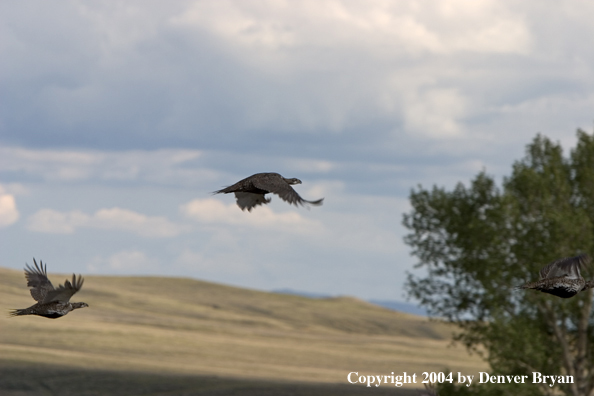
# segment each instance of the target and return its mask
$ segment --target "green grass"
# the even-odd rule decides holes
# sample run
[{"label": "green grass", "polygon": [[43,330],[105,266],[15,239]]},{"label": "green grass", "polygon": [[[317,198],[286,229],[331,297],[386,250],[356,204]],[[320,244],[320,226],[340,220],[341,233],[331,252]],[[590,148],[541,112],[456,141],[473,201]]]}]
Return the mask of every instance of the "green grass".
[{"label": "green grass", "polygon": [[[261,292],[188,279],[148,277],[110,277],[86,276],[83,288],[72,300],[87,302],[91,307],[75,311],[63,318],[53,320],[34,316],[8,318],[8,309],[29,307],[33,302],[26,286],[23,272],[0,268],[0,309],[7,313],[0,315],[0,370],[32,367],[41,372],[56,367],[63,371],[108,376],[118,375],[133,378],[157,378],[156,383],[167,383],[166,378],[206,384],[205,378],[216,376],[220,384],[275,389],[282,387],[310,387],[308,392],[292,394],[312,394],[311,387],[346,385],[348,389],[366,389],[347,384],[346,376],[352,371],[373,375],[407,372],[441,371],[445,368],[470,374],[486,369],[487,365],[460,347],[450,347],[451,326],[412,315],[390,311],[354,298],[309,299],[304,297]],[[54,286],[63,282],[66,276],[49,274]],[[393,386],[383,385],[380,389],[394,390]],[[0,371],[0,378],[6,378],[5,371]]]}]

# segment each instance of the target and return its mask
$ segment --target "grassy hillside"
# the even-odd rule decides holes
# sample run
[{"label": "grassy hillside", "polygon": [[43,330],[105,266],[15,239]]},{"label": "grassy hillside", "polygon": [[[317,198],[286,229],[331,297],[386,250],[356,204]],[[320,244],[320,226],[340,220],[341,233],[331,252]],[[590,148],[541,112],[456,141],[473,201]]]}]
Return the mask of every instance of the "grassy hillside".
[{"label": "grassy hillside", "polygon": [[[404,371],[420,374],[425,371],[440,371],[447,368],[472,374],[487,367],[478,358],[469,356],[462,347],[449,347],[451,330],[447,325],[411,315],[390,311],[353,298],[310,299],[298,296],[268,293],[179,278],[86,276],[83,288],[72,300],[87,302],[91,307],[72,312],[66,317],[55,320],[38,317],[7,318],[8,309],[27,307],[33,303],[25,284],[23,272],[0,268],[0,310],[7,314],[0,314],[0,370],[24,373],[27,368],[41,372],[48,371],[98,373],[129,376],[127,384],[134,378],[156,378],[175,377],[175,384],[194,380],[201,384],[212,383],[204,379],[214,376],[228,385],[260,387],[265,383],[296,384],[311,388],[306,394],[313,394],[311,386],[304,383],[343,384],[354,390],[355,386],[347,384],[346,376],[352,371],[373,375],[387,375]],[[49,274],[53,284],[63,283],[66,275]],[[394,393],[394,386],[383,385],[380,389]],[[12,373],[9,377],[18,382],[18,374]],[[5,387],[19,388],[14,383]]]}]

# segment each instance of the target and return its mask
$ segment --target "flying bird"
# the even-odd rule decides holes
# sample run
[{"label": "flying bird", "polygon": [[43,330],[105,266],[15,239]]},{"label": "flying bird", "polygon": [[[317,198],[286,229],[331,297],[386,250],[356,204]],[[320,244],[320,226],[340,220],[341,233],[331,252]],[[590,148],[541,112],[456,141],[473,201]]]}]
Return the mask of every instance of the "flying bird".
[{"label": "flying bird", "polygon": [[11,316],[36,315],[54,319],[59,318],[67,314],[74,309],[88,307],[88,303],[80,302],[69,303],[70,298],[81,289],[84,279],[79,275],[78,279],[73,273],[72,282],[66,280],[64,284],[54,288],[47,276],[46,265],[45,268],[41,260],[39,266],[33,258],[35,268],[30,267],[27,263],[25,270],[25,275],[31,295],[37,303],[25,309],[15,309],[10,312]]},{"label": "flying bird", "polygon": [[244,179],[232,185],[220,190],[213,192],[213,194],[226,193],[234,193],[236,198],[237,204],[242,210],[246,209],[251,212],[254,207],[258,205],[268,204],[271,200],[270,198],[265,198],[265,194],[272,193],[278,195],[281,199],[290,204],[306,206],[305,205],[309,204],[317,206],[322,204],[324,198],[314,201],[309,201],[302,198],[299,195],[291,186],[297,184],[302,184],[301,180],[294,178],[287,179],[276,173],[258,173]]},{"label": "flying bird", "polygon": [[591,260],[587,254],[582,254],[575,257],[563,258],[552,262],[540,270],[540,279],[535,282],[530,282],[518,287],[520,289],[534,289],[563,298],[569,298],[574,296],[580,292],[594,287],[594,281],[585,281],[580,272]]}]

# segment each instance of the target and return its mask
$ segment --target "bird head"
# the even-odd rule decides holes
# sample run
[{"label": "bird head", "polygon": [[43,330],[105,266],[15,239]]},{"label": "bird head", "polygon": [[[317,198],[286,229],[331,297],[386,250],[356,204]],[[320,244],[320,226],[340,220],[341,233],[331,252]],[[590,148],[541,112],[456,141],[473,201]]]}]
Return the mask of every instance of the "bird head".
[{"label": "bird head", "polygon": [[296,178],[289,178],[291,179],[284,178],[284,179],[289,185],[302,184],[301,180],[300,180]]}]

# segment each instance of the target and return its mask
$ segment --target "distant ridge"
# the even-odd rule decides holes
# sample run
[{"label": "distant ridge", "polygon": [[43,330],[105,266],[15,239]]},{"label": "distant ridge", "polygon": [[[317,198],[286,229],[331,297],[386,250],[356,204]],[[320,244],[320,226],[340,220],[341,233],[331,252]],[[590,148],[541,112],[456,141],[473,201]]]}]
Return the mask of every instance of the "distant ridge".
[{"label": "distant ridge", "polygon": [[310,298],[316,299],[325,298],[329,298],[333,297],[333,296],[326,294],[317,293],[301,291],[296,290],[288,288],[283,288],[281,289],[276,289],[271,291],[272,293],[283,294],[300,296]]},{"label": "distant ridge", "polygon": [[[371,299],[366,301],[372,304],[395,311],[416,315],[421,316],[429,316],[426,309],[414,304],[400,301]],[[271,290],[272,293],[293,295],[315,299],[330,298],[337,297],[331,295],[309,292],[299,291],[288,288],[284,288],[280,289]]]},{"label": "distant ridge", "polygon": [[378,305],[391,310],[407,313],[420,316],[429,316],[429,315],[426,309],[417,305],[410,303],[398,301],[388,300],[378,300],[372,299],[367,301],[373,304]]}]

